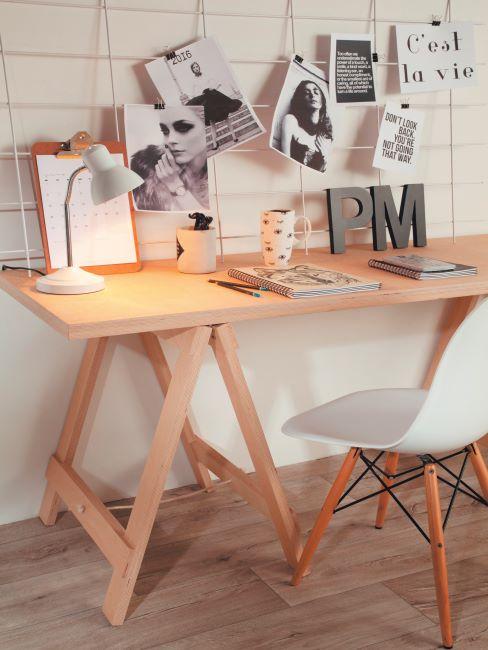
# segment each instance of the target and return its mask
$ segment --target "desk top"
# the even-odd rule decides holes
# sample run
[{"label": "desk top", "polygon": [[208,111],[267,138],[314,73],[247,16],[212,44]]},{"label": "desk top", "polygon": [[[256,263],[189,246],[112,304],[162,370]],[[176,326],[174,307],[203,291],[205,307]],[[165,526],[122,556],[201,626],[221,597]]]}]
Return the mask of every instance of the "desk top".
[{"label": "desk top", "polygon": [[0,272],[0,287],[68,339],[82,339],[170,329],[291,315],[441,299],[473,295],[488,294],[488,235],[458,237],[454,245],[450,239],[433,239],[426,248],[414,249],[420,254],[455,262],[476,265],[479,270],[478,275],[445,280],[419,281],[367,267],[370,257],[384,257],[393,251],[374,252],[370,245],[350,246],[345,254],[331,256],[328,249],[312,249],[307,257],[301,249],[294,252],[293,262],[319,264],[335,270],[381,281],[382,287],[377,291],[299,299],[291,299],[269,292],[263,292],[261,298],[255,298],[208,283],[209,278],[227,278],[226,268],[263,264],[259,253],[226,256],[225,264],[219,265],[217,273],[205,275],[182,274],[177,271],[174,260],[145,262],[141,272],[106,276],[106,289],[98,293],[74,296],[59,296],[40,293],[35,290],[36,273],[30,279],[26,271],[12,271]]}]

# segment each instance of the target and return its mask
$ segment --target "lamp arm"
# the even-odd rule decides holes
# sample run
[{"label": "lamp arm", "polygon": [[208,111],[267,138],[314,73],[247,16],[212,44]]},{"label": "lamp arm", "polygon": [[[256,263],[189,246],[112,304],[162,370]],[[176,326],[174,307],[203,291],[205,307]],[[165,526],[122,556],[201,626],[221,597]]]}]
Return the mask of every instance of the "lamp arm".
[{"label": "lamp arm", "polygon": [[70,204],[74,182],[77,176],[82,172],[87,170],[87,166],[83,166],[76,169],[71,175],[68,182],[68,186],[64,205],[66,234],[67,256],[67,267],[73,267],[72,250],[71,228],[70,215]]}]

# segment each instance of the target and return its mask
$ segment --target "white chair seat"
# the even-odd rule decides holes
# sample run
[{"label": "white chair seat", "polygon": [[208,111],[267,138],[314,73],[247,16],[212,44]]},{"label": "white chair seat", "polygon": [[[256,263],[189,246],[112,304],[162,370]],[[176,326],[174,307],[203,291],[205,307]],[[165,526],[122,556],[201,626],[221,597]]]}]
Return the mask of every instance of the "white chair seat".
[{"label": "white chair seat", "polygon": [[428,394],[428,390],[404,388],[368,390],[352,393],[330,402],[307,411],[289,419],[283,426],[282,431],[289,436],[327,443],[346,445],[352,447],[384,449],[394,448],[408,431],[421,409]]}]

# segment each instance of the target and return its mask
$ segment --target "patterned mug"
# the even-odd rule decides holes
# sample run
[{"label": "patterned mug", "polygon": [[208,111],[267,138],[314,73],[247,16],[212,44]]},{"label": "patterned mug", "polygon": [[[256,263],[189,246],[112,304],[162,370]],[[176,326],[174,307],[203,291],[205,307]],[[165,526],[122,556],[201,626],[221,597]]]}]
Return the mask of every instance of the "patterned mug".
[{"label": "patterned mug", "polygon": [[[311,224],[309,219],[305,217],[295,217],[295,210],[279,209],[265,211],[261,213],[261,245],[265,265],[277,268],[286,268],[290,260],[293,246],[302,242],[307,242],[311,234]],[[303,235],[299,238],[295,233],[295,225],[299,219],[303,219],[304,224],[303,229]]]}]

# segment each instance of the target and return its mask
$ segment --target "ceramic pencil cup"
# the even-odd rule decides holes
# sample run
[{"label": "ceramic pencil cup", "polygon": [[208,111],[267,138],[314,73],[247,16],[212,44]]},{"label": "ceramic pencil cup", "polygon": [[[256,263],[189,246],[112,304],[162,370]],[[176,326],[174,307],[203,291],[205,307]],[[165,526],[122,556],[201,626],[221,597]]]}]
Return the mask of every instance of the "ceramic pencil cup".
[{"label": "ceramic pencil cup", "polygon": [[[285,268],[288,266],[292,252],[292,247],[302,242],[307,242],[311,234],[311,224],[309,219],[305,217],[295,217],[295,210],[278,209],[265,211],[261,213],[261,245],[265,265],[277,268]],[[303,235],[299,236],[295,235],[295,226],[300,219],[303,219]]]},{"label": "ceramic pencil cup", "polygon": [[195,230],[191,227],[177,228],[177,269],[183,273],[189,273],[202,274],[215,272],[216,268],[216,231],[213,227],[206,230]]}]

